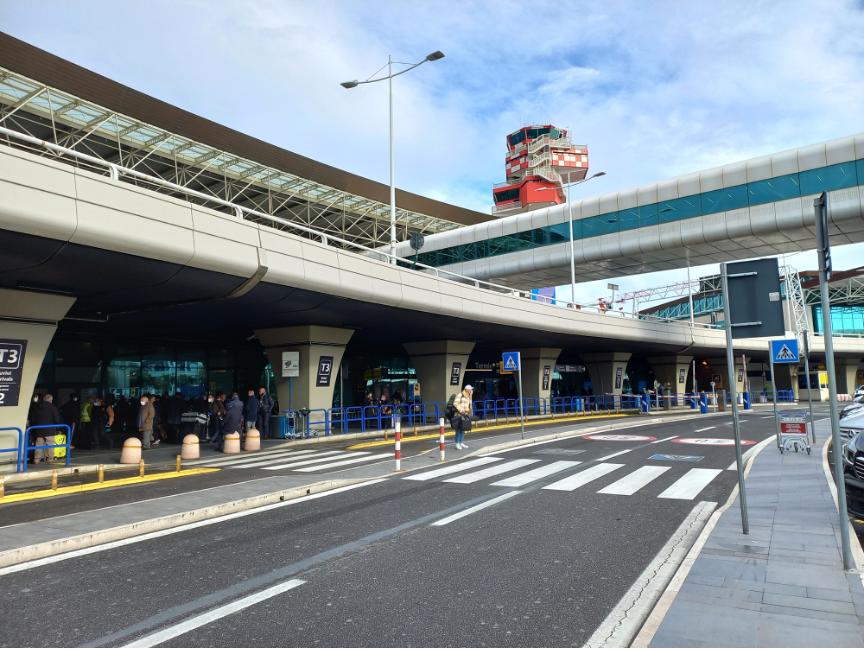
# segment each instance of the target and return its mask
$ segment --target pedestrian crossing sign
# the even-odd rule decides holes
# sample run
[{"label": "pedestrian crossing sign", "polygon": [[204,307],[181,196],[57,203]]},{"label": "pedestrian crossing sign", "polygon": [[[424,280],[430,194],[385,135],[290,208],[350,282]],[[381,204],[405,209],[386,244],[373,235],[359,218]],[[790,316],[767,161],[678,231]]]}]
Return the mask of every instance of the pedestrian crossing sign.
[{"label": "pedestrian crossing sign", "polygon": [[772,358],[774,363],[799,363],[799,351],[797,339],[786,339],[782,340],[776,340],[770,342]]},{"label": "pedestrian crossing sign", "polygon": [[505,352],[503,354],[502,369],[506,371],[520,371],[520,352]]}]

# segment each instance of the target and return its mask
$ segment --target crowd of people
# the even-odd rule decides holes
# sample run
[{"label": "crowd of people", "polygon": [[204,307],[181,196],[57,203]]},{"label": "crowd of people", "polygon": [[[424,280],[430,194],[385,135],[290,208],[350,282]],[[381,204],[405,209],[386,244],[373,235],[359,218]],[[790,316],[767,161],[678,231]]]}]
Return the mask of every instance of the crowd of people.
[{"label": "crowd of people", "polygon": [[[236,431],[242,435],[255,427],[263,438],[270,438],[270,418],[279,406],[263,386],[256,391],[248,389],[245,401],[241,401],[238,393],[201,393],[197,398],[187,399],[180,390],[173,395],[144,394],[136,400],[110,395],[105,398],[88,396],[81,402],[76,394],[58,408],[50,394],[34,394],[28,417],[27,426],[45,426],[30,433],[30,446],[47,446],[65,443],[66,429],[57,425],[68,425],[72,437],[71,446],[78,449],[97,450],[103,445],[109,449],[114,447],[116,434],[137,434],[142,440],[142,449],[146,450],[164,443],[181,445],[183,436],[193,432],[201,440],[217,444],[216,450],[221,452],[224,436]],[[61,453],[55,449],[35,449],[31,461],[38,464],[44,460],[53,464]]]}]

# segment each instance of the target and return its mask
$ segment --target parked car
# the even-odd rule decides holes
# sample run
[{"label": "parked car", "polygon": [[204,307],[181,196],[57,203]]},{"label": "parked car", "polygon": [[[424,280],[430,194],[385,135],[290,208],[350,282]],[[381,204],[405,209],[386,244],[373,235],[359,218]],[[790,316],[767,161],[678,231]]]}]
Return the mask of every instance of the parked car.
[{"label": "parked car", "polygon": [[840,419],[844,418],[856,411],[860,409],[864,409],[864,394],[856,394],[856,395],[851,402],[843,406],[840,411]]},{"label": "parked car", "polygon": [[859,432],[843,445],[844,482],[846,487],[847,503],[847,510],[852,514],[860,518],[864,518],[864,437]]},{"label": "parked car", "polygon": [[856,436],[864,430],[864,409],[859,409],[840,419],[839,424],[839,429],[841,441],[847,444]]},{"label": "parked car", "polygon": [[864,384],[857,386],[856,393],[854,394],[859,395],[864,395]]}]

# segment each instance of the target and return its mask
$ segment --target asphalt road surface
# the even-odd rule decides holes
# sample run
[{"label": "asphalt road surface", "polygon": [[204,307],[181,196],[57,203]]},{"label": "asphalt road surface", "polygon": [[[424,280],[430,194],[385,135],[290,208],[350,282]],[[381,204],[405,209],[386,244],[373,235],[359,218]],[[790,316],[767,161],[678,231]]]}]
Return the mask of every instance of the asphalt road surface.
[{"label": "asphalt road surface", "polygon": [[[551,441],[441,465],[439,473],[412,472],[275,505],[178,530],[162,531],[143,541],[127,540],[112,548],[89,549],[69,558],[26,570],[0,569],[0,602],[6,623],[0,641],[5,646],[170,646],[174,647],[521,646],[582,646],[699,501],[725,503],[736,481],[730,416],[645,425],[605,433]],[[774,432],[771,412],[741,415],[745,452]]]}]

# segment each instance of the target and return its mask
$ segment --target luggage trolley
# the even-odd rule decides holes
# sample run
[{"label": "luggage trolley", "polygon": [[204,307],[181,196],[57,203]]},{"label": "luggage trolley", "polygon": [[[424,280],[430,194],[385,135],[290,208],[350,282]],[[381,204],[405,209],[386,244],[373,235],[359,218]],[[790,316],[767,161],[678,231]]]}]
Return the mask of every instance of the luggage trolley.
[{"label": "luggage trolley", "polygon": [[808,455],[812,452],[808,439],[808,429],[807,416],[808,412],[806,411],[788,411],[778,412],[780,420],[780,438],[781,436],[780,448],[781,454],[786,450],[793,450],[797,453],[799,449],[806,450]]}]

